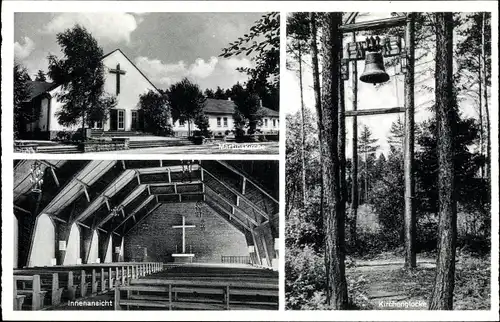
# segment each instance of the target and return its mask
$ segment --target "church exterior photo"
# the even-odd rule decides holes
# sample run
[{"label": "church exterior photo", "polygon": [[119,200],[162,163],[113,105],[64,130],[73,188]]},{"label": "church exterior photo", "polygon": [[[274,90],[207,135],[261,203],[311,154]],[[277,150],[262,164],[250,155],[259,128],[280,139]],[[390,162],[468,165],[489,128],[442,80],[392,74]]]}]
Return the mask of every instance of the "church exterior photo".
[{"label": "church exterior photo", "polygon": [[[116,96],[117,104],[110,112],[106,122],[95,122],[92,127],[93,132],[110,132],[119,136],[126,136],[128,132],[140,132],[144,130],[144,118],[139,103],[140,96],[151,90],[160,93],[158,89],[119,48],[102,57],[105,71],[105,83],[104,88],[105,92]],[[62,103],[58,101],[57,94],[61,92],[62,88],[56,84],[38,81],[31,81],[31,96],[26,103],[27,108],[40,113],[37,120],[25,125],[27,137],[49,140],[57,138],[58,133],[62,131],[74,131],[81,128],[80,124],[70,127],[64,126],[59,123],[56,114],[62,108]],[[217,136],[223,135],[234,129],[233,116],[235,106],[233,102],[224,100],[212,99],[207,99],[204,111],[209,120],[210,130]],[[262,124],[259,128],[263,134],[277,134],[279,130],[279,112],[263,107],[264,115]],[[169,123],[173,126],[174,136],[187,136],[189,128],[197,131],[196,125],[184,123],[170,119]]]}]

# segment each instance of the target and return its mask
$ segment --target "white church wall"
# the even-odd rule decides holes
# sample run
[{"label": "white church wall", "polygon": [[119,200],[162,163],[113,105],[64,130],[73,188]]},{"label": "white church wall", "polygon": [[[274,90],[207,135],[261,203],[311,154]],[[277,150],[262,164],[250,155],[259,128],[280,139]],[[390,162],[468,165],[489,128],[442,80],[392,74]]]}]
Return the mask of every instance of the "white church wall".
[{"label": "white church wall", "polygon": [[[116,95],[116,74],[110,73],[110,69],[116,69],[118,63],[120,66],[120,70],[126,71],[125,75],[120,75],[120,92],[117,98],[117,104],[116,109],[121,109],[125,110],[125,130],[130,130],[132,123],[132,110],[137,110],[140,108],[139,101],[139,97],[150,90],[154,90],[154,88],[149,82],[120,51],[117,51],[112,54],[104,58],[103,63],[105,67],[105,91],[110,94]],[[109,118],[104,126],[104,130],[109,130],[110,126],[110,121]]]},{"label": "white church wall", "polygon": [[57,95],[62,92],[62,87],[58,86],[60,87],[54,88],[50,93],[51,97],[50,113],[49,130],[58,132],[59,131],[75,131],[81,128],[81,124],[76,125],[68,127],[60,124],[57,117],[57,112],[62,109],[63,103],[57,100]]},{"label": "white church wall", "polygon": [[108,263],[112,262],[113,247],[112,246],[112,238],[109,238],[109,240],[107,248],[106,255],[104,261],[104,263]]},{"label": "white church wall", "polygon": [[70,233],[66,249],[65,257],[62,265],[73,265],[78,264],[78,260],[80,257],[81,252],[80,251],[81,244],[80,241],[80,229],[75,222],[71,227]]},{"label": "white church wall", "polygon": [[88,259],[87,263],[95,263],[97,262],[97,258],[99,258],[98,249],[98,235],[97,231],[94,231],[92,237],[92,239],[90,247]]},{"label": "white church wall", "polygon": [[33,242],[29,261],[28,265],[29,267],[38,266],[52,266],[52,258],[55,258],[55,228],[53,222],[47,214],[41,214],[36,220],[35,225],[35,229]]}]

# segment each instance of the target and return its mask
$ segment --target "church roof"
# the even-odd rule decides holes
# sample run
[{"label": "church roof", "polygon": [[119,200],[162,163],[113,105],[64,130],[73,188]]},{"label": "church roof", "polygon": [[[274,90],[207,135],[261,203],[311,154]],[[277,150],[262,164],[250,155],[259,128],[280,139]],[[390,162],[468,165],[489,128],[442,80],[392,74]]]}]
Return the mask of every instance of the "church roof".
[{"label": "church roof", "polygon": [[[233,114],[235,110],[235,102],[228,100],[216,99],[206,98],[206,104],[204,110],[205,114]],[[279,112],[270,109],[266,107],[262,107],[265,114],[265,116],[272,117],[279,117]]]},{"label": "church roof", "polygon": [[[43,94],[59,86],[58,84],[52,82],[30,81],[31,85],[31,91],[29,99],[26,101],[30,101],[38,96]],[[103,56],[101,59],[102,60],[116,52],[120,52],[130,63],[133,67],[137,69],[139,72],[149,83],[157,92],[161,92],[159,90],[137,66],[119,49],[116,49]]]},{"label": "church roof", "polygon": [[57,86],[55,83],[42,81],[29,81],[28,84],[30,85],[30,89],[31,89],[29,98],[25,101],[30,101],[36,97],[48,91]]}]

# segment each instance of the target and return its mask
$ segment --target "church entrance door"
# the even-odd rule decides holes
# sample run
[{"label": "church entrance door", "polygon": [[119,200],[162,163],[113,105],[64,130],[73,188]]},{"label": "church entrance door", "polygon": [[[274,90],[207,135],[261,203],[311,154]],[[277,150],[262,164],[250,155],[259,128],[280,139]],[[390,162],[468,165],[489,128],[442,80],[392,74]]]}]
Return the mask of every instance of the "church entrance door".
[{"label": "church entrance door", "polygon": [[118,122],[118,118],[117,114],[118,114],[116,109],[111,109],[110,112],[110,129],[111,131],[115,131],[118,129],[118,125],[117,120]]},{"label": "church entrance door", "polygon": [[131,123],[131,130],[134,131],[138,130],[138,111],[132,111],[131,118],[132,116]]}]

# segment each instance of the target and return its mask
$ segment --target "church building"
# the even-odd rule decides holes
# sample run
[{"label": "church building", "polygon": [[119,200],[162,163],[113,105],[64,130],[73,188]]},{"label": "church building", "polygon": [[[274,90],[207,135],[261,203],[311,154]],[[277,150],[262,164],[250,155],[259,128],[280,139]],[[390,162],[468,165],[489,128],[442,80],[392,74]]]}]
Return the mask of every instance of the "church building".
[{"label": "church building", "polygon": [[[140,132],[144,130],[144,117],[140,105],[140,95],[144,94],[151,90],[160,93],[158,89],[145,75],[119,48],[102,57],[105,70],[105,83],[104,88],[107,93],[117,96],[117,104],[111,111],[106,121],[93,123],[94,132],[104,131],[114,133],[118,136],[124,136],[132,132]],[[61,92],[62,87],[49,82],[31,81],[31,94],[25,105],[35,113],[39,113],[39,118],[35,121],[25,125],[27,138],[35,137],[39,139],[54,139],[60,131],[77,131],[82,125],[70,127],[64,126],[59,123],[56,114],[62,108],[62,103],[58,101],[57,94]],[[210,129],[217,136],[234,129],[233,116],[235,107],[233,102],[224,100],[208,99],[204,110],[209,119]],[[266,134],[277,134],[279,130],[279,112],[262,107],[265,115],[260,130]],[[188,132],[188,124],[170,119],[175,136],[186,136]],[[190,130],[196,130],[196,126],[192,125]]]},{"label": "church building", "polygon": [[89,297],[100,300],[114,299],[113,309],[205,309],[209,310],[260,309],[278,309],[279,179],[279,161],[235,160],[220,161],[211,160],[15,160],[14,165],[14,305],[16,310],[59,309],[78,299]]}]

